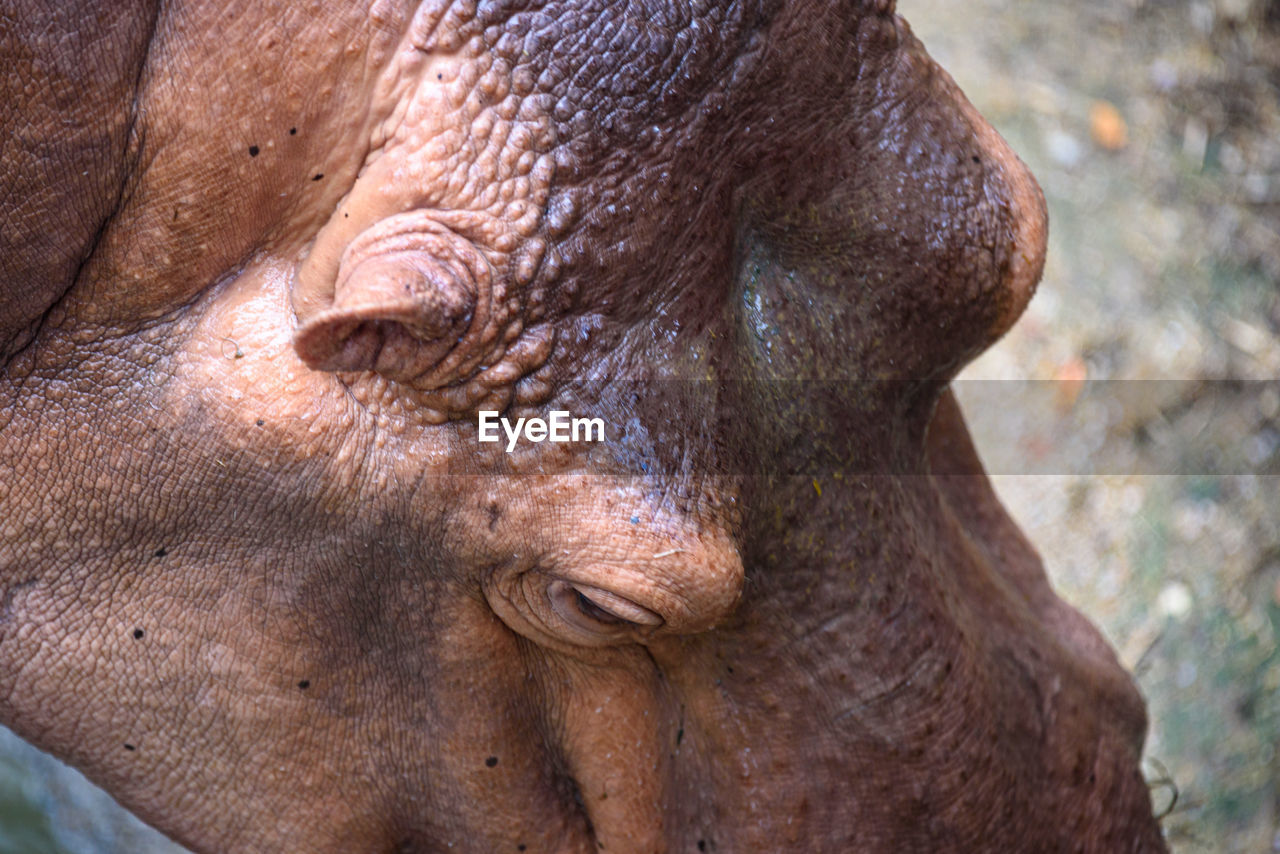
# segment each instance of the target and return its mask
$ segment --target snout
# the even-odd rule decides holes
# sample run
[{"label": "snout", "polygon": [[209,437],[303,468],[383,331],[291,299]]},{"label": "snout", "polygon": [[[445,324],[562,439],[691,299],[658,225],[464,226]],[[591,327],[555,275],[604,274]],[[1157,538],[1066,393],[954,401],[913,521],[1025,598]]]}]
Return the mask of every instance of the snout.
[{"label": "snout", "polygon": [[[977,110],[946,71],[934,61],[899,18],[903,41],[903,60],[908,69],[905,85],[921,88],[920,105],[902,129],[914,145],[932,154],[917,166],[927,191],[923,201],[936,209],[931,223],[937,245],[949,242],[938,269],[952,272],[952,287],[962,287],[964,294],[984,296],[989,320],[986,344],[1004,334],[1024,311],[1043,273],[1048,231],[1047,211],[1043,194],[1031,172],[990,123]],[[934,185],[933,180],[948,180],[949,186]],[[975,261],[975,251],[986,256]]]},{"label": "snout", "polygon": [[873,234],[869,252],[904,285],[900,326],[909,342],[927,336],[936,342],[922,352],[918,367],[923,372],[956,369],[1008,330],[1029,303],[1043,270],[1048,228],[1043,192],[1026,166],[941,67],[930,56],[901,19],[897,19],[898,43],[885,70],[879,105],[863,118],[861,148],[867,153],[864,173],[879,211],[890,212],[892,227]]},{"label": "snout", "polygon": [[[991,166],[992,198],[999,199],[1010,226],[1008,259],[1000,292],[1001,309],[998,313],[991,334],[993,340],[1007,331],[1026,308],[1042,275],[1047,245],[1048,225],[1047,211],[1042,190],[1028,168],[998,133],[957,89],[956,94],[960,108],[972,127],[975,143],[986,154],[978,156]],[[947,74],[939,68],[938,74]]]}]

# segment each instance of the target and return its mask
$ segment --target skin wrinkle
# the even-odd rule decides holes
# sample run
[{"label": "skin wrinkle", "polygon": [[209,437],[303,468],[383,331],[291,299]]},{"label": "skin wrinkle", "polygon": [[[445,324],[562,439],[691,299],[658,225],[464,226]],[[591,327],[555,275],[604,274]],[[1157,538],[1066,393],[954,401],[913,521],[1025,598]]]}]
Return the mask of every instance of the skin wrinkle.
[{"label": "skin wrinkle", "polygon": [[[247,4],[179,0],[159,20],[139,103],[147,145],[131,192],[84,275],[25,356],[26,376],[0,375],[10,414],[0,452],[0,592],[37,578],[12,604],[0,648],[0,720],[83,769],[144,818],[198,851],[581,851],[849,851],[1161,850],[1136,760],[1146,722],[1132,684],[1086,622],[1054,597],[1035,557],[989,491],[945,381],[1020,312],[1040,269],[1043,205],[1030,176],[881,3],[601,3]],[[403,243],[411,269],[476,252],[494,305],[419,384],[389,374],[413,342],[380,340],[370,369],[327,373],[304,361],[296,329],[348,303],[379,318],[392,265],[347,270],[361,300],[337,301],[353,240],[408,213],[439,228],[440,243]],[[482,405],[527,417],[560,408],[605,419],[610,439],[597,445],[478,445],[474,415]],[[662,628],[634,628],[551,607],[546,591],[572,581],[661,617]],[[444,327],[391,302],[422,335]]]},{"label": "skin wrinkle", "polygon": [[[69,185],[99,204],[96,212],[77,205],[72,190],[42,210],[36,206],[53,190],[40,190],[21,180],[6,180],[0,206],[8,232],[17,232],[17,238],[0,244],[5,261],[0,268],[0,318],[0,366],[9,371],[17,355],[37,337],[54,307],[80,280],[89,258],[94,254],[108,224],[119,210],[137,163],[127,152],[134,139],[139,81],[150,49],[160,3],[154,2],[129,10],[118,10],[118,19],[96,28],[96,42],[82,50],[74,50],[77,70],[60,69],[70,75],[92,72],[91,85],[75,92],[76,106],[63,105],[72,116],[99,130],[81,111],[107,117],[112,113],[101,101],[130,105],[121,111],[118,133],[108,128],[103,139],[83,142],[82,148],[99,156],[113,168],[84,170],[71,153],[69,162],[45,151],[36,164],[46,188]],[[76,81],[60,81],[40,76],[45,69],[55,76],[52,68],[34,70],[21,93],[28,117],[47,124],[59,117],[63,110],[43,103],[43,116],[28,103],[33,91],[51,98],[66,97]],[[15,21],[6,31],[15,39],[42,14],[54,18],[50,10],[35,3],[36,9],[15,10]],[[59,28],[75,27],[82,16],[64,8],[65,20],[47,20],[36,39],[51,39]],[[50,241],[44,235],[59,232],[64,222],[77,219],[83,241],[69,235]],[[45,50],[43,45],[35,48],[37,68],[42,61],[55,66],[62,62],[59,49]],[[64,139],[65,130],[42,141],[46,145]],[[16,62],[17,46],[7,44],[5,53]],[[69,42],[80,33],[73,28],[62,34]],[[119,43],[115,56],[101,46]],[[5,86],[8,101],[17,100],[9,85]],[[6,158],[31,155],[17,155],[6,145]],[[102,183],[95,189],[92,185],[100,173]],[[16,76],[11,68],[6,84]],[[119,67],[101,67],[118,61]],[[132,87],[124,84],[132,76]]]}]

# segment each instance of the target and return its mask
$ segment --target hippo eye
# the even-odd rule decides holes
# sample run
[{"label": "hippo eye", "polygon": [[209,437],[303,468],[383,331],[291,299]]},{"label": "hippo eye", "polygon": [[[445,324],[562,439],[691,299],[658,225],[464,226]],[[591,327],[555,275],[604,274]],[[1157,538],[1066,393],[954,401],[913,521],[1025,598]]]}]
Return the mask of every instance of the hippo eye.
[{"label": "hippo eye", "polygon": [[577,607],[582,614],[603,623],[625,623],[625,620],[597,605],[580,590],[575,590],[577,599]]},{"label": "hippo eye", "polygon": [[629,626],[661,626],[664,621],[659,615],[618,595],[594,586],[560,580],[555,580],[548,585],[547,594],[553,609],[559,616],[578,628],[598,631],[603,628]]}]

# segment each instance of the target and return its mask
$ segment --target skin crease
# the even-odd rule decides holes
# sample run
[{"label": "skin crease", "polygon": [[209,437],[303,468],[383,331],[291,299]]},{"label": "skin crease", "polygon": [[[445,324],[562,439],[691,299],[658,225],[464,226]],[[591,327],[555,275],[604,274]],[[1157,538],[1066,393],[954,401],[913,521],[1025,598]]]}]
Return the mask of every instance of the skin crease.
[{"label": "skin crease", "polygon": [[[6,99],[6,125],[32,128],[28,144],[3,149],[5,347],[0,396],[0,720],[75,765],[146,820],[196,851],[1088,851],[1164,851],[1138,764],[1146,722],[1141,698],[1096,630],[1051,592],[1037,557],[993,496],[946,382],[1004,331],[1029,300],[1044,258],[1045,210],[1035,181],[883,2],[597,3],[186,3],[123,11],[95,45],[115,74],[86,99],[76,135],[50,124],[40,97]],[[598,444],[479,445],[476,410],[530,416],[561,408],[606,421],[609,440]],[[34,56],[73,50],[77,15],[47,13],[55,22],[28,37]],[[23,91],[54,91],[56,72],[44,65]],[[64,231],[68,203],[80,206],[80,231]]]}]

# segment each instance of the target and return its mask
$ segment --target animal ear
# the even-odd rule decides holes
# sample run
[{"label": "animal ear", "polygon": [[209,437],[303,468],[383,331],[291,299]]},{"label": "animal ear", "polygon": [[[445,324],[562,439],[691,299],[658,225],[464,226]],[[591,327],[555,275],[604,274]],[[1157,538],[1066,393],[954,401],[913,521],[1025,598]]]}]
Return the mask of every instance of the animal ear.
[{"label": "animal ear", "polygon": [[473,245],[454,233],[416,223],[411,228],[389,227],[386,221],[357,236],[342,254],[332,292],[332,303],[303,318],[293,340],[296,353],[310,368],[328,371],[373,371],[398,381],[421,381],[427,373],[446,372],[451,353],[468,348],[460,347],[479,320],[482,327],[490,271],[487,263]]}]

